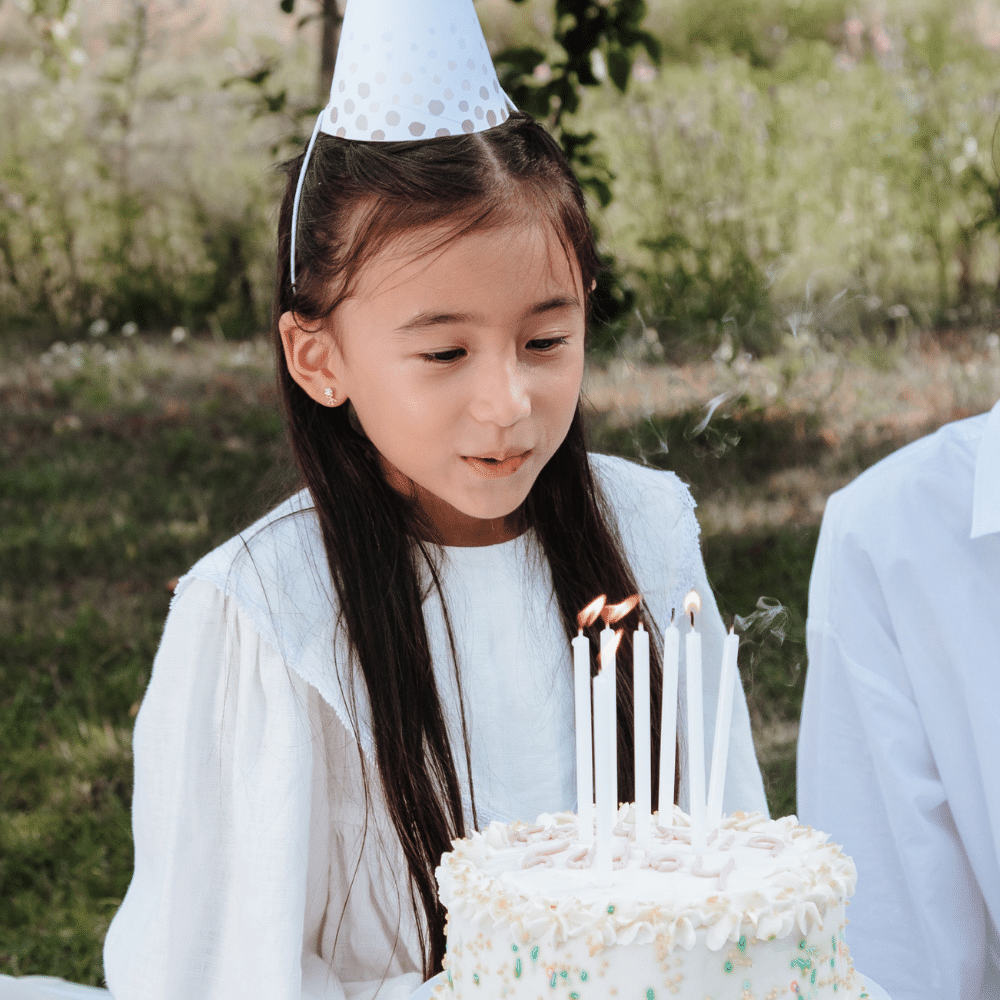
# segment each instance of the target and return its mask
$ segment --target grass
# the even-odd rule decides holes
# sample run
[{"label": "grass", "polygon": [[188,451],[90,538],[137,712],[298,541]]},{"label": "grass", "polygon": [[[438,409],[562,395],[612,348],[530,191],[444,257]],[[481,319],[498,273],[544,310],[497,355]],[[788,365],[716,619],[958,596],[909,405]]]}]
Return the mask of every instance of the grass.
[{"label": "grass", "polygon": [[[201,555],[271,506],[294,483],[278,415],[266,346],[189,339],[178,345],[137,337],[49,347],[42,356],[7,344],[0,372],[0,660],[0,973],[49,974],[100,985],[102,939],[131,877],[131,732],[169,602],[169,584]],[[876,371],[867,356],[810,354],[797,345],[766,361],[717,363],[681,369],[635,365],[594,371],[588,379],[589,420],[594,447],[674,469],[689,482],[699,503],[706,563],[724,617],[745,619],[741,666],[771,808],[776,815],[794,811],[794,749],[805,662],[803,634],[808,576],[824,497],[871,462],[927,428],[967,409],[984,409],[1000,392],[998,346],[982,332],[953,350],[897,351]],[[703,400],[731,393],[706,424]],[[899,393],[916,394],[906,423]]]},{"label": "grass", "polygon": [[154,360],[136,361],[144,375],[128,379],[128,396],[145,395],[143,403],[115,402],[116,386],[90,355],[86,364],[21,387],[6,385],[0,464],[0,724],[0,971],[13,974],[46,973],[96,985],[101,982],[100,948],[108,924],[127,888],[131,871],[131,731],[169,603],[168,582],[261,511],[291,482],[267,367],[242,366],[238,376],[216,368],[204,377],[180,377]]}]

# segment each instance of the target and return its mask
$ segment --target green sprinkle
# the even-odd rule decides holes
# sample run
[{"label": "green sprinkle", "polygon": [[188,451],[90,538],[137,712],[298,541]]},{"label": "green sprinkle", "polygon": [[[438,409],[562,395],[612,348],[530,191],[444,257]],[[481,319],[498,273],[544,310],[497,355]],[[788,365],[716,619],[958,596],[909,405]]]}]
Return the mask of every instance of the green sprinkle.
[{"label": "green sprinkle", "polygon": [[830,960],[830,964],[831,968],[835,968],[835,959],[833,956]]},{"label": "green sprinkle", "polygon": [[480,982],[478,973],[474,973],[473,976],[473,982],[478,986]]},{"label": "green sprinkle", "polygon": [[837,947],[836,938],[837,937],[833,936],[831,938],[831,947],[833,952],[836,952]]},{"label": "green sprinkle", "polygon": [[555,988],[557,984],[557,975],[553,972],[549,985],[550,985],[550,988]]},{"label": "green sprinkle", "polygon": [[514,969],[515,977],[519,979],[522,974],[522,962],[519,957],[515,962]]},{"label": "green sprinkle", "polygon": [[747,980],[743,982],[743,988],[744,990],[748,990],[751,988],[751,984],[750,980]]},{"label": "green sprinkle", "polygon": [[804,939],[800,941],[798,946],[800,950],[804,950],[806,947],[806,940]]},{"label": "green sprinkle", "polygon": [[797,967],[804,972],[811,967],[811,962],[807,959],[800,957],[795,959],[791,960],[790,965],[791,968]]},{"label": "green sprinkle", "polygon": [[607,908],[607,912],[608,914],[612,914],[616,911],[614,905],[609,905]]},{"label": "green sprinkle", "polygon": [[537,960],[539,952],[539,947],[535,946],[531,952],[531,957],[533,961]]},{"label": "green sprinkle", "polygon": [[512,947],[512,951],[516,953],[518,950],[518,946],[515,944],[513,944]]},{"label": "green sprinkle", "polygon": [[575,992],[572,992],[568,995],[570,996],[570,1000],[579,1000],[579,994]]},{"label": "green sprinkle", "polygon": [[655,994],[653,989],[649,988],[646,992],[646,1000],[655,1000]]},{"label": "green sprinkle", "polygon": [[814,985],[816,981],[817,975],[817,970],[813,969],[810,979],[810,983]]},{"label": "green sprinkle", "polygon": [[559,973],[560,977],[564,979],[568,978],[568,971],[564,970]]},{"label": "green sprinkle", "polygon": [[747,939],[745,935],[742,935],[737,942],[737,946],[741,953],[745,952],[747,945]]},{"label": "green sprinkle", "polygon": [[581,982],[587,982],[589,977],[587,971],[581,971],[580,978]]},{"label": "green sprinkle", "polygon": [[732,961],[728,960],[724,963],[724,970],[727,974],[733,972],[733,965]]}]

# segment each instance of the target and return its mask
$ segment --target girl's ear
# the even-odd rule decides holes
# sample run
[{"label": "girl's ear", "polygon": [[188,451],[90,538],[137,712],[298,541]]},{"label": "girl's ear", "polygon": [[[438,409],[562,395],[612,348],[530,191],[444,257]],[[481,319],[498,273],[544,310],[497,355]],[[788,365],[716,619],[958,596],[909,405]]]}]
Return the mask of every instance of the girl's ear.
[{"label": "girl's ear", "polygon": [[278,324],[288,370],[295,381],[313,400],[324,405],[339,405],[346,401],[341,397],[340,386],[342,365],[339,351],[332,335],[326,329],[306,329],[300,326],[294,313],[285,311],[279,319]]}]

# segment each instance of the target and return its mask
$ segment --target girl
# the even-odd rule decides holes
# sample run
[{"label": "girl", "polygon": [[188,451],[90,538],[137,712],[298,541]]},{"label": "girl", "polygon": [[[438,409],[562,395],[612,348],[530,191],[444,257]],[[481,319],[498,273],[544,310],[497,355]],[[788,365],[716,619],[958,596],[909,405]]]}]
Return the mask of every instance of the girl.
[{"label": "girl", "polygon": [[[692,499],[676,476],[586,452],[579,408],[587,314],[598,265],[582,194],[557,145],[532,118],[516,112],[495,126],[417,141],[362,141],[315,133],[307,168],[293,159],[279,221],[274,337],[283,405],[304,488],[261,521],[199,562],[179,583],[135,731],[135,877],[105,940],[106,979],[115,1000],[221,998],[403,999],[441,967],[445,915],[437,899],[433,872],[451,841],[494,819],[509,820],[575,807],[572,666],[569,641],[578,612],[599,593],[617,601],[639,592],[643,603],[624,623],[626,643],[640,616],[655,631],[693,586],[704,600],[706,742],[711,744],[723,630],[701,563]],[[737,693],[725,808],[767,811],[744,700]],[[632,799],[630,655],[619,654],[619,799]]]}]

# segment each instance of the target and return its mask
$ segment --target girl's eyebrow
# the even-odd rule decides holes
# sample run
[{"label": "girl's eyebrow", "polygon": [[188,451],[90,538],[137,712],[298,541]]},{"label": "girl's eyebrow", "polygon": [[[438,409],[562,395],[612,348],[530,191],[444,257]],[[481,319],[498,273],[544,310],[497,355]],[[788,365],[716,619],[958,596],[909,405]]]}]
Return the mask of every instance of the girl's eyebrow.
[{"label": "girl's eyebrow", "polygon": [[[433,327],[446,325],[483,323],[485,319],[481,314],[467,313],[436,313],[427,311],[419,313],[397,328],[396,332],[419,332]],[[527,308],[524,312],[525,317],[541,315],[549,312],[568,309],[582,311],[582,305],[576,297],[565,295],[559,295],[534,304]]]}]

